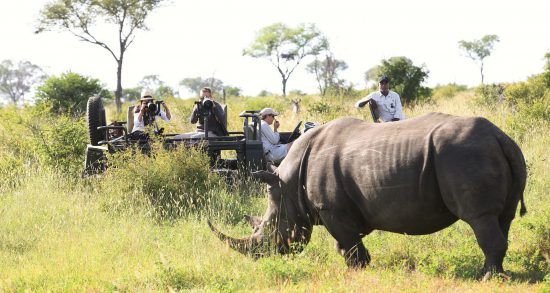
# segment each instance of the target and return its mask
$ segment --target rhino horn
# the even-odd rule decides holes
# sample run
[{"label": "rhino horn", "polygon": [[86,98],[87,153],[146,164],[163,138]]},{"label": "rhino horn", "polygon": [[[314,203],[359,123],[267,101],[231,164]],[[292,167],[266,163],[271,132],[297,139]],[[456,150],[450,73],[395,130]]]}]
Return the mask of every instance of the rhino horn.
[{"label": "rhino horn", "polygon": [[214,227],[210,221],[207,221],[208,224],[213,233],[222,241],[227,243],[231,248],[245,255],[250,255],[254,249],[253,244],[253,239],[252,237],[237,239],[238,238],[233,238],[224,234]]}]

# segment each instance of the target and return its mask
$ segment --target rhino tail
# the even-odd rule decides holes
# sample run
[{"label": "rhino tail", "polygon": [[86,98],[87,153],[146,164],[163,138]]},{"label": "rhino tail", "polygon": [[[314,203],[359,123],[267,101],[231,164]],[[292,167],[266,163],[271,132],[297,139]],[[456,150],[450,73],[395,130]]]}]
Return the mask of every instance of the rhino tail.
[{"label": "rhino tail", "polygon": [[520,216],[524,216],[527,212],[526,206],[525,206],[523,194],[522,194],[520,202],[521,204],[520,212]]},{"label": "rhino tail", "polygon": [[520,216],[523,216],[528,212],[524,200],[524,191],[526,183],[527,173],[525,161],[523,154],[521,150],[517,144],[509,137],[505,133],[501,131],[501,135],[497,135],[500,144],[504,154],[510,166],[512,174],[512,179],[513,181],[511,195],[519,195],[520,205]]}]

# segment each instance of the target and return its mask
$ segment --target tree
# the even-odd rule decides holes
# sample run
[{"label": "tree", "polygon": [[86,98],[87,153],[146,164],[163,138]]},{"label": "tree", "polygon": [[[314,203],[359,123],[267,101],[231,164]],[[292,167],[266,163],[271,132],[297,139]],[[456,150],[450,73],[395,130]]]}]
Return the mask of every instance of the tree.
[{"label": "tree", "polygon": [[138,86],[136,87],[123,89],[123,97],[124,101],[135,101],[140,99],[142,88]]},{"label": "tree", "polygon": [[239,87],[229,86],[225,86],[223,90],[225,91],[227,97],[228,96],[234,96],[236,97],[241,96],[241,91],[242,91]]},{"label": "tree", "polygon": [[200,90],[204,87],[210,87],[213,94],[220,96],[224,87],[224,83],[220,80],[212,77],[203,79],[202,77],[197,77],[193,78],[184,78],[179,84],[184,87],[185,87],[190,91],[199,95]]},{"label": "tree", "polygon": [[16,104],[21,101],[26,93],[30,91],[31,87],[45,78],[45,75],[40,67],[28,61],[21,61],[15,66],[11,60],[4,60],[0,65],[0,94],[7,96],[12,103]]},{"label": "tree", "polygon": [[37,88],[36,96],[38,103],[48,104],[54,113],[68,113],[76,115],[81,115],[86,111],[87,101],[89,97],[97,95],[107,99],[111,98],[111,93],[101,85],[100,80],[80,75],[76,73],[69,72],[60,75],[59,77],[53,76],[45,80],[44,84]]},{"label": "tree", "polygon": [[[52,28],[59,28],[69,32],[82,41],[97,45],[107,50],[115,60],[117,64],[117,86],[115,94],[115,100],[117,109],[117,113],[121,113],[122,82],[121,83],[124,54],[135,39],[135,34],[137,30],[148,30],[145,21],[150,12],[157,8],[163,0],[54,0],[46,5],[40,14],[38,28],[37,26],[36,34]],[[115,46],[111,45],[99,39],[93,29],[96,23],[102,24],[107,23],[115,25],[118,42]],[[117,52],[114,47],[118,46]]]},{"label": "tree", "polygon": [[174,91],[172,88],[165,84],[165,82],[160,79],[158,75],[146,75],[138,84],[138,88],[142,89],[146,89],[151,91],[155,97],[159,98],[172,97],[174,96]]},{"label": "tree", "polygon": [[339,71],[347,69],[347,64],[342,60],[337,60],[329,50],[327,53],[324,60],[319,60],[316,56],[316,59],[307,65],[306,70],[310,73],[315,74],[318,85],[319,90],[321,95],[324,96],[328,89],[332,88],[337,89],[343,86],[344,80],[338,78],[338,73]]},{"label": "tree", "polygon": [[301,24],[295,28],[288,27],[280,22],[275,24],[262,28],[258,33],[254,41],[247,49],[243,50],[243,55],[258,58],[266,58],[277,68],[282,80],[282,88],[283,96],[286,96],[286,89],[288,80],[294,71],[305,57],[318,54],[322,51],[328,48],[328,41],[317,28],[314,24]]},{"label": "tree", "polygon": [[407,103],[427,97],[430,95],[430,88],[420,86],[428,76],[429,72],[424,65],[419,67],[414,65],[412,61],[406,57],[401,56],[399,57],[392,57],[386,60],[385,59],[381,61],[381,65],[378,65],[368,70],[365,75],[367,81],[372,81],[378,84],[378,78],[382,75],[387,75],[390,80],[391,89],[400,94],[405,103]]},{"label": "tree", "polygon": [[260,97],[274,96],[274,94],[264,89],[265,90],[260,91],[258,94],[259,98]]},{"label": "tree", "polygon": [[496,35],[484,35],[481,40],[465,41],[463,40],[459,41],[459,47],[464,50],[468,57],[475,62],[479,62],[480,71],[481,75],[481,84],[485,83],[484,82],[484,76],[483,72],[484,68],[484,59],[490,55],[496,42],[499,42],[499,37]]}]

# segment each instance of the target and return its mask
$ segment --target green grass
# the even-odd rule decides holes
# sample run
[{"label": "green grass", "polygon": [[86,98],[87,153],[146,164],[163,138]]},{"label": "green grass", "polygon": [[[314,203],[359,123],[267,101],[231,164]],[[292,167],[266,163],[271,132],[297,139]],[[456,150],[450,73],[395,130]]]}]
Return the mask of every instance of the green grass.
[{"label": "green grass", "polygon": [[[156,157],[146,158],[135,155],[101,177],[81,179],[75,174],[60,172],[50,160],[42,160],[32,137],[0,135],[4,145],[22,147],[0,149],[0,154],[15,153],[11,158],[21,165],[0,166],[5,182],[14,182],[0,188],[0,291],[148,291],[183,290],[206,291],[474,291],[550,291],[550,282],[548,258],[550,251],[550,157],[547,152],[550,141],[548,121],[534,120],[522,121],[521,127],[516,126],[519,118],[507,107],[488,108],[472,106],[473,91],[463,91],[452,97],[406,109],[409,117],[432,111],[437,111],[461,115],[479,115],[487,117],[513,136],[521,146],[529,166],[529,177],[525,197],[529,212],[525,217],[516,219],[512,224],[509,250],[503,266],[513,278],[509,281],[495,279],[485,283],[478,280],[483,257],[470,228],[461,222],[435,234],[424,236],[409,236],[375,231],[363,239],[372,256],[372,264],[364,270],[347,270],[343,258],[334,251],[334,240],[323,227],[315,227],[312,240],[302,253],[288,256],[275,255],[256,261],[234,252],[212,234],[205,223],[209,217],[225,232],[236,237],[249,235],[251,230],[242,219],[243,214],[263,214],[265,207],[265,187],[249,181],[232,188],[219,183],[219,179],[202,169],[205,158],[200,155],[183,151],[173,154],[160,152]],[[370,120],[370,114],[352,108],[354,98],[335,97],[323,100],[315,96],[302,97],[303,111],[298,115],[291,114],[289,102],[287,109],[278,109],[284,129],[290,130],[298,120],[325,121],[332,117],[348,115]],[[243,108],[264,105],[265,100],[229,99],[232,129],[236,129],[240,120],[234,117]],[[17,116],[25,121],[25,109],[17,115],[9,113],[14,109],[3,109],[0,114],[8,123],[0,124],[0,128],[9,131],[24,131],[25,123],[15,123]],[[171,126],[175,131],[179,125],[189,128],[180,114],[190,107],[190,101],[175,101],[171,102],[178,117]],[[161,203],[151,199],[171,195],[179,201]],[[287,104],[284,100],[273,97],[279,108]],[[155,174],[156,181],[147,181],[147,171]],[[160,193],[154,190],[159,186],[164,190]],[[204,202],[191,201],[200,197]]]}]

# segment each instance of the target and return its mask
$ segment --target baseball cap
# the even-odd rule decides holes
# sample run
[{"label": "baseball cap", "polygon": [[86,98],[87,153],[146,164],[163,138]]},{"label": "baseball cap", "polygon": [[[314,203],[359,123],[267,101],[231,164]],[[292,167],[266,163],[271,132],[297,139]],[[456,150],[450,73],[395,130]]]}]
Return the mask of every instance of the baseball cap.
[{"label": "baseball cap", "polygon": [[379,79],[379,83],[385,82],[389,82],[389,78],[385,75],[382,75]]}]

